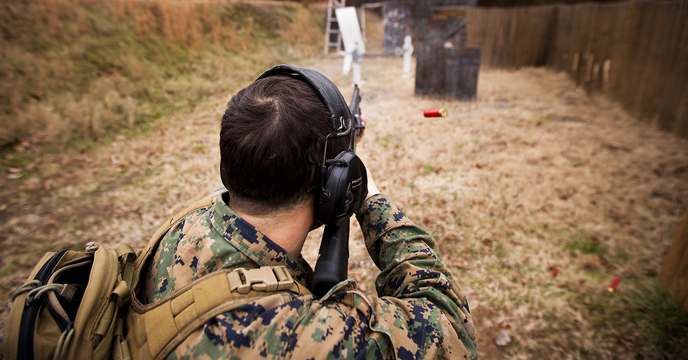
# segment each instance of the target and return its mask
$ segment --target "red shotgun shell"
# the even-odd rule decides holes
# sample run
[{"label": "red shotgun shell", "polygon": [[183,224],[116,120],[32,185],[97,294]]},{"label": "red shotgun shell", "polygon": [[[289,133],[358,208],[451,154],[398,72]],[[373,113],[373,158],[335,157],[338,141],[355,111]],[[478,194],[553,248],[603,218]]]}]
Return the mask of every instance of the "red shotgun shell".
[{"label": "red shotgun shell", "polygon": [[608,291],[613,292],[615,291],[620,281],[620,278],[615,276],[611,283],[608,289]]},{"label": "red shotgun shell", "polygon": [[427,118],[428,117],[446,117],[448,113],[446,109],[433,109],[429,110],[425,110],[423,115]]}]

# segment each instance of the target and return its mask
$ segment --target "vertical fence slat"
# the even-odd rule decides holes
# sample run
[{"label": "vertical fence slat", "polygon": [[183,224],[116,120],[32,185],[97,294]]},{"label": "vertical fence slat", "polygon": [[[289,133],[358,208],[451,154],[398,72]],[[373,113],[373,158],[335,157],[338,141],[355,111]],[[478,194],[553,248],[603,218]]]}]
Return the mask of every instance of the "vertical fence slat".
[{"label": "vertical fence slat", "polygon": [[[596,48],[592,50],[597,54],[596,64],[599,70],[597,81],[594,88],[599,91],[606,92],[610,91],[610,79],[605,74],[605,66],[613,65],[612,59],[616,46],[615,28],[617,27],[619,10],[617,6],[601,6],[598,12],[598,42]],[[607,69],[611,72],[611,66]]]},{"label": "vertical fence slat", "polygon": [[672,74],[673,86],[669,87],[668,91],[669,95],[664,100],[663,108],[671,108],[672,103],[675,107],[674,120],[672,127],[672,132],[680,136],[688,138],[688,80],[688,65],[688,33],[688,24],[685,20],[688,16],[688,3],[683,2],[680,6],[674,13],[679,20],[681,25],[681,34],[677,36],[680,47],[677,52],[675,61],[672,67]]},{"label": "vertical fence slat", "polygon": [[[673,132],[678,135],[680,134],[680,123],[676,123],[679,116],[682,95],[686,92],[686,80],[688,76],[688,53],[685,45],[688,41],[688,25],[686,19],[688,6],[685,2],[679,5],[661,2],[658,6],[658,17],[661,21],[657,37],[659,42],[656,46],[656,61],[651,66],[657,70],[657,74],[652,80],[652,93],[657,94],[652,99],[652,107],[654,112],[658,114],[659,125],[662,129]],[[685,44],[678,49],[674,49],[675,44]]]},{"label": "vertical fence slat", "polygon": [[631,50],[631,39],[632,35],[627,30],[628,19],[630,15],[634,10],[629,6],[619,7],[619,15],[614,26],[614,47],[612,48],[611,59],[610,83],[607,92],[610,97],[618,99],[624,98],[626,89],[623,82],[625,78],[624,74],[628,73],[630,59],[629,54]]},{"label": "vertical fence slat", "polygon": [[633,111],[649,118],[653,115],[650,107],[648,94],[650,94],[648,81],[652,75],[656,75],[656,72],[646,71],[651,65],[654,55],[654,33],[656,29],[655,23],[656,19],[656,7],[652,6],[648,3],[640,3],[642,8],[641,13],[641,21],[638,30],[639,43],[637,51],[640,56],[636,64],[637,73],[637,85],[633,100],[634,104]]},{"label": "vertical fence slat", "polygon": [[573,59],[573,54],[571,50],[571,40],[570,40],[572,32],[571,25],[572,27],[572,8],[569,6],[558,6],[557,21],[557,26],[555,42],[554,46],[556,59],[554,59],[555,69],[559,71],[567,71],[571,68],[571,64]]}]

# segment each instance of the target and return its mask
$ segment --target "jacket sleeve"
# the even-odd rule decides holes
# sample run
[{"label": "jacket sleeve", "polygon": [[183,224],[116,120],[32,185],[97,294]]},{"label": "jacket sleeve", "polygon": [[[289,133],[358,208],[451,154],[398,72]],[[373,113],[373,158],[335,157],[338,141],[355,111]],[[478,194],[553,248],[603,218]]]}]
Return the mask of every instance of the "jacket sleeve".
[{"label": "jacket sleeve", "polygon": [[[477,359],[475,330],[468,303],[453,275],[438,256],[437,244],[430,234],[412,223],[392,201],[384,195],[378,194],[367,199],[364,205],[356,214],[364,235],[367,250],[381,272],[376,281],[376,289],[381,302],[396,303],[396,308],[406,306],[410,310],[420,304],[424,312],[422,316],[429,324],[440,327],[435,331],[422,331],[424,339],[415,342],[453,342],[459,339],[466,351],[466,357]],[[412,310],[406,312],[406,318],[421,317]],[[446,336],[459,337],[450,339],[437,339],[439,332]],[[452,329],[443,328],[445,323],[449,323]],[[399,348],[399,344],[394,344],[394,348]]]}]

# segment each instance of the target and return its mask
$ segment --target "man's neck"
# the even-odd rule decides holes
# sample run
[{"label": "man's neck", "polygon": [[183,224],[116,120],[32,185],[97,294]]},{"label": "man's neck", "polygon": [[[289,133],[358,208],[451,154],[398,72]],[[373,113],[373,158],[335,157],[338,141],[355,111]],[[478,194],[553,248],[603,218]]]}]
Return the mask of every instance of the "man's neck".
[{"label": "man's neck", "polygon": [[268,214],[250,214],[229,200],[228,206],[238,215],[253,226],[262,233],[295,257],[299,257],[307,234],[313,229],[314,219],[314,206],[308,201],[285,210],[281,210]]}]

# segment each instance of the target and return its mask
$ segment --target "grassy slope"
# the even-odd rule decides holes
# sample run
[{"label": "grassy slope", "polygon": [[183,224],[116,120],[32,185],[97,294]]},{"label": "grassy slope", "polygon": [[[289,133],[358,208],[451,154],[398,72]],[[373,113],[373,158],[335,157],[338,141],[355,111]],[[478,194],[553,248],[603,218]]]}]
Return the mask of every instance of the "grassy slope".
[{"label": "grassy slope", "polygon": [[4,4],[0,16],[0,77],[4,85],[0,90],[0,146],[38,144],[56,147],[67,145],[81,147],[93,140],[102,139],[114,131],[146,127],[151,121],[178,110],[191,108],[206,96],[232,89],[259,70],[280,61],[313,53],[322,37],[323,9],[288,3],[267,5],[211,4],[189,4],[174,2],[125,2],[81,0],[18,0]]}]

